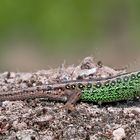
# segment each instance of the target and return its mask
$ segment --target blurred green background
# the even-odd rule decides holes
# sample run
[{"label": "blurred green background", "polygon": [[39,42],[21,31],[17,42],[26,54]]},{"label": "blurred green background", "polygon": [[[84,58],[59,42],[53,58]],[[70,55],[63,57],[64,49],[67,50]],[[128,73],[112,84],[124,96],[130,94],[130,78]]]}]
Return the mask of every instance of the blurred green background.
[{"label": "blurred green background", "polygon": [[[101,60],[104,64],[116,67],[120,67],[126,64],[134,63],[135,59],[139,60],[140,42],[140,0],[87,0],[85,1],[79,0],[18,0],[5,0],[0,2],[0,71],[35,71],[41,69],[45,69],[57,67],[66,61],[66,64],[78,64],[85,56],[93,56],[97,60]],[[135,67],[140,67],[138,62]]]}]

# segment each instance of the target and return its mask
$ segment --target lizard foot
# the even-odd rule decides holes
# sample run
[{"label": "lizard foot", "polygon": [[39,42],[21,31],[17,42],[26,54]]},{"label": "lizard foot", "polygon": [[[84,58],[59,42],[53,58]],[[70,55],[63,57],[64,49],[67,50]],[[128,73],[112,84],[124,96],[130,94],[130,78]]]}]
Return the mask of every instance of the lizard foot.
[{"label": "lizard foot", "polygon": [[76,110],[73,104],[69,103],[67,103],[60,109],[65,109],[69,112],[72,112]]}]

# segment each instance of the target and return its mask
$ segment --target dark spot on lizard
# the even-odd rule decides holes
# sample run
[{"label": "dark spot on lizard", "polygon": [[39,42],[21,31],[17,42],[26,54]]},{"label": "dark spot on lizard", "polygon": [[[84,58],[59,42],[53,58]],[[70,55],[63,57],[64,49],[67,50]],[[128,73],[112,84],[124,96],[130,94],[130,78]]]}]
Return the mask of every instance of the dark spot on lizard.
[{"label": "dark spot on lizard", "polygon": [[74,85],[73,83],[71,86],[72,89],[75,89],[76,87],[75,83]]},{"label": "dark spot on lizard", "polygon": [[136,77],[135,74],[132,74],[131,76],[131,80],[135,80]]},{"label": "dark spot on lizard", "polygon": [[112,81],[111,82],[111,86],[115,86],[116,82],[114,80]]},{"label": "dark spot on lizard", "polygon": [[107,81],[103,84],[107,87],[109,86],[109,82],[111,81]]},{"label": "dark spot on lizard", "polygon": [[123,78],[124,82],[128,82],[129,78],[130,77],[126,76]]},{"label": "dark spot on lizard", "polygon": [[101,82],[97,82],[96,84],[96,88],[100,88],[102,86]]},{"label": "dark spot on lizard", "polygon": [[86,86],[88,87],[86,88],[91,88],[92,86],[91,82],[90,84],[89,82]]},{"label": "dark spot on lizard", "polygon": [[137,75],[138,78],[140,78],[140,72],[138,72]]},{"label": "dark spot on lizard", "polygon": [[70,89],[70,85],[68,83],[65,87],[66,89]]},{"label": "dark spot on lizard", "polygon": [[121,83],[122,81],[122,79],[121,78],[117,78],[117,83]]},{"label": "dark spot on lizard", "polygon": [[81,83],[78,84],[79,89],[84,89],[85,86]]}]

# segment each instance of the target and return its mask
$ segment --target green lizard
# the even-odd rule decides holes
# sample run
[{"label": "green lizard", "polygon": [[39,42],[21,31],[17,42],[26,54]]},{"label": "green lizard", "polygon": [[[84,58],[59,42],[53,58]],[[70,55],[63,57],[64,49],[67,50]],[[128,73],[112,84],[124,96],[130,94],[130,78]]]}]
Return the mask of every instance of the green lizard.
[{"label": "green lizard", "polygon": [[65,82],[54,84],[48,84],[34,87],[30,87],[25,89],[21,89],[14,91],[5,92],[0,94],[0,101],[9,100],[21,100],[31,98],[47,98],[53,100],[57,100],[67,102],[66,105],[70,105],[74,104],[79,100],[86,101],[90,101],[100,103],[113,102],[117,101],[133,99],[135,97],[140,95],[139,93],[140,89],[140,70],[136,72],[127,73],[113,77],[101,79],[100,79],[78,80]]}]

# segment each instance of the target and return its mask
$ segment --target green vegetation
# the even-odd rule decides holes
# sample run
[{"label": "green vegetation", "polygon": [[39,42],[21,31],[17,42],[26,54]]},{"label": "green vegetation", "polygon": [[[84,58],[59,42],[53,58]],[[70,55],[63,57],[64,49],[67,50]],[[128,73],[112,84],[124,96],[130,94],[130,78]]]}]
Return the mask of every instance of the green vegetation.
[{"label": "green vegetation", "polygon": [[[93,54],[93,49],[99,46],[119,46],[120,48],[123,46],[127,46],[127,44],[132,44],[129,46],[139,46],[140,22],[140,0],[131,1],[133,0],[85,0],[87,1],[82,0],[4,0],[0,2],[0,58],[0,62],[0,66],[3,63],[7,63],[3,60],[12,53],[8,51],[10,46],[20,46],[20,41],[23,46],[24,42],[26,46],[37,46],[38,50],[35,52],[43,52],[48,57],[49,63],[54,57],[60,58],[61,62],[66,58],[75,60],[75,58],[77,59],[78,55],[84,57]],[[13,56],[17,57],[19,57],[13,54],[10,59],[13,60]],[[12,49],[16,52],[20,51],[15,48]],[[30,41],[35,43],[30,45]],[[26,44],[29,40],[29,45]],[[114,43],[110,44],[111,40]],[[109,42],[108,45],[104,43]],[[6,42],[6,45],[2,45]],[[34,53],[34,50],[30,51]],[[32,57],[32,54],[28,55]],[[44,49],[43,51],[40,49]],[[38,58],[40,57],[38,54]],[[50,63],[54,63],[53,61]],[[9,63],[12,64],[12,62]]]},{"label": "green vegetation", "polygon": [[3,36],[3,35],[8,36],[12,32],[16,31],[22,34],[27,34],[45,39],[55,41],[53,40],[58,40],[62,39],[65,40],[87,39],[85,38],[91,39],[95,39],[93,38],[99,37],[104,33],[111,29],[107,26],[114,26],[115,22],[120,25],[119,21],[125,19],[128,24],[132,24],[132,20],[136,28],[140,22],[140,18],[139,14],[140,10],[140,1],[138,0],[133,1],[129,0],[125,1],[119,0],[116,1],[112,0],[88,0],[84,1],[80,0],[39,0],[41,1],[33,0],[5,0],[0,2],[0,35]]}]

